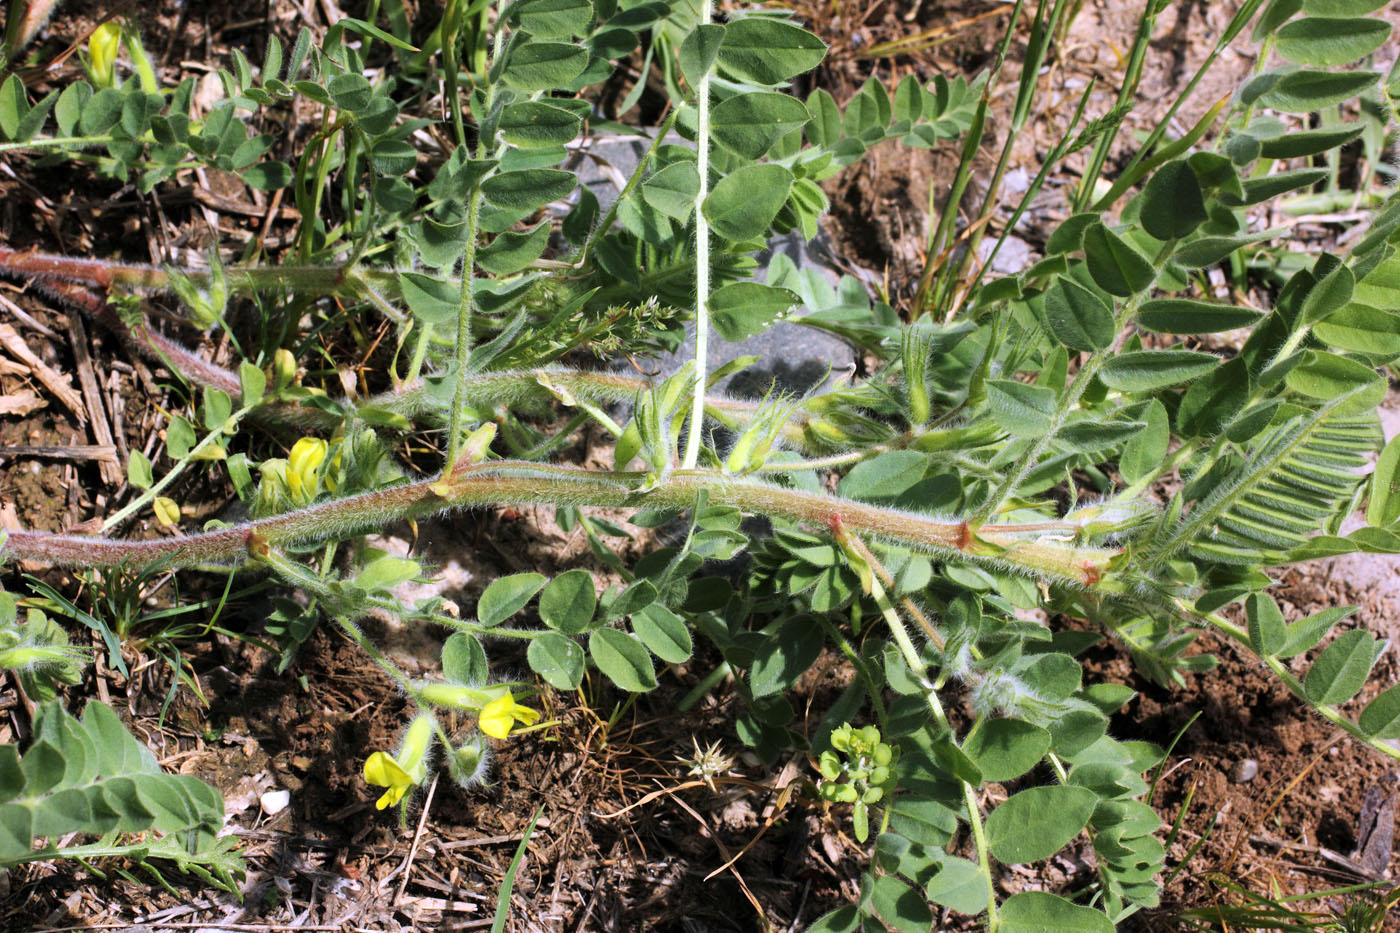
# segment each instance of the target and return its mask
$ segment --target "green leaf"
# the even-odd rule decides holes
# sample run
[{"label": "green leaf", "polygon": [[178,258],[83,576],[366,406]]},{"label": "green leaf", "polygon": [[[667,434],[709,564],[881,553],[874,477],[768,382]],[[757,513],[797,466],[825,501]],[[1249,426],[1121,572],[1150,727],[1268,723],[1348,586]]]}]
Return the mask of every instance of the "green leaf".
[{"label": "green leaf", "polygon": [[[853,905],[847,905],[823,915],[807,928],[807,933],[855,933],[861,927],[861,916],[859,910]],[[0,811],[0,818],[3,818],[3,811]]]},{"label": "green leaf", "polygon": [[146,455],[139,450],[132,448],[129,453],[128,462],[128,481],[133,487],[144,490],[150,488],[154,482],[151,464]]},{"label": "green leaf", "polygon": [[686,82],[692,90],[697,89],[702,78],[713,66],[725,37],[725,27],[717,24],[699,24],[683,41],[679,49],[678,58],[681,70]]},{"label": "green leaf", "polygon": [[548,222],[542,222],[527,230],[520,232],[510,231],[497,235],[495,239],[477,252],[476,261],[480,269],[493,275],[504,276],[521,271],[541,257],[548,245],[551,226]]},{"label": "green leaf", "polygon": [[1387,643],[1377,641],[1370,632],[1362,629],[1353,629],[1339,635],[1320,655],[1309,670],[1304,681],[1305,691],[1310,701],[1320,706],[1331,706],[1346,702],[1362,689],[1373,665]]},{"label": "green leaf", "polygon": [[456,632],[449,636],[442,646],[441,657],[442,667],[445,678],[452,683],[467,686],[479,686],[486,683],[490,673],[488,662],[483,646],[478,638],[468,632]]},{"label": "green leaf", "polygon": [[1365,733],[1378,739],[1393,739],[1400,738],[1400,684],[1389,688],[1370,702],[1360,715],[1358,724]]},{"label": "green leaf", "polygon": [[1160,468],[1169,448],[1170,434],[1169,418],[1165,408],[1160,401],[1154,400],[1143,415],[1145,427],[1125,444],[1119,463],[1119,471],[1126,481],[1134,483],[1156,472]]},{"label": "green leaf", "polygon": [[802,301],[797,295],[787,289],[751,282],[735,282],[723,286],[711,295],[710,310],[715,331],[726,341],[740,342],[762,333]]},{"label": "green leaf", "polygon": [[1177,412],[1178,430],[1188,437],[1215,435],[1240,411],[1248,397],[1249,376],[1243,359],[1237,357],[1214,369],[1191,385],[1183,397]]},{"label": "green leaf", "polygon": [[787,168],[773,164],[750,164],[742,167],[723,178],[704,201],[703,209],[715,232],[726,239],[739,242],[762,238],[786,201],[793,181],[793,175]]},{"label": "green leaf", "polygon": [[883,452],[871,459],[859,463],[840,481],[839,492],[844,497],[876,501],[894,499],[923,479],[929,467],[929,458],[923,454],[908,449]]},{"label": "green leaf", "polygon": [[1374,11],[1387,5],[1388,0],[1302,0],[1302,10],[1310,15],[1335,17],[1360,16]]},{"label": "green leaf", "polygon": [[93,88],[85,81],[80,80],[67,86],[60,95],[55,107],[55,117],[59,132],[63,136],[75,135],[86,104],[93,97]]},{"label": "green leaf", "polygon": [[1253,593],[1246,599],[1246,608],[1250,646],[1261,656],[1273,656],[1284,648],[1287,638],[1285,619],[1273,598],[1263,593]]},{"label": "green leaf", "polygon": [[576,568],[559,575],[549,582],[541,594],[539,604],[539,616],[548,626],[565,635],[573,635],[581,633],[589,627],[596,609],[597,597],[593,578],[587,570]]},{"label": "green leaf", "polygon": [[565,87],[583,72],[589,61],[589,54],[586,48],[578,45],[554,42],[531,41],[514,44],[501,77],[505,84],[520,91],[542,91]]},{"label": "green leaf", "polygon": [[1288,628],[1288,638],[1283,650],[1278,652],[1278,657],[1286,659],[1311,650],[1317,646],[1335,624],[1356,611],[1356,607],[1331,607],[1292,623]]},{"label": "green leaf", "polygon": [[1128,297],[1149,287],[1155,278],[1155,271],[1147,259],[1120,237],[1100,222],[1091,225],[1085,230],[1083,240],[1087,268],[1095,283],[1107,293],[1120,297]]},{"label": "green leaf", "polygon": [[477,615],[481,625],[496,626],[522,609],[547,583],[547,578],[540,573],[528,572],[514,574],[494,580],[482,594],[477,607]]},{"label": "green leaf", "polygon": [[373,87],[368,79],[357,73],[347,73],[333,76],[326,84],[326,89],[336,107],[353,113],[367,108],[374,95]]},{"label": "green leaf", "polygon": [[1302,305],[1300,319],[1302,324],[1311,324],[1325,318],[1346,306],[1352,299],[1355,288],[1355,278],[1350,268],[1343,264],[1339,264],[1309,291]]},{"label": "green leaf", "polygon": [[1378,527],[1391,525],[1400,519],[1400,435],[1388,441],[1381,453],[1370,481],[1369,498],[1366,509],[1366,520],[1369,525]]},{"label": "green leaf", "polygon": [[399,276],[400,288],[405,302],[414,316],[424,323],[438,324],[456,320],[457,313],[461,298],[460,287],[447,281],[416,273],[401,272]]},{"label": "green leaf", "polygon": [[938,872],[926,885],[926,897],[933,902],[962,914],[974,916],[986,909],[989,895],[986,879],[977,863],[961,858],[947,857],[942,860]]},{"label": "green leaf", "polygon": [[1100,371],[1099,377],[1109,388],[1124,392],[1146,392],[1199,378],[1214,369],[1222,361],[1210,353],[1177,349],[1126,352],[1108,360]]},{"label": "green leaf", "polygon": [[1186,268],[1203,268],[1220,262],[1242,247],[1257,242],[1274,238],[1282,232],[1276,228],[1255,234],[1236,236],[1206,236],[1189,242],[1178,247],[1172,255],[1172,261]]},{"label": "green leaf", "polygon": [[1114,933],[1115,926],[1105,914],[1095,909],[1076,905],[1057,895],[1040,891],[1027,891],[1012,896],[1001,905],[999,912],[1002,933]]},{"label": "green leaf", "polygon": [[637,640],[620,631],[609,628],[600,628],[589,635],[589,653],[600,670],[621,689],[631,692],[645,692],[655,688],[657,683],[650,655]]},{"label": "green leaf", "polygon": [[750,16],[728,22],[718,54],[719,64],[739,79],[765,85],[774,85],[815,68],[826,55],[826,46],[817,36],[792,24],[762,17]]},{"label": "green leaf", "polygon": [[1318,338],[1334,349],[1387,357],[1400,355],[1400,317],[1394,313],[1353,303],[1332,314],[1315,325],[1313,331]]},{"label": "green leaf", "polygon": [[7,139],[16,140],[20,123],[30,110],[23,82],[15,74],[11,74],[0,87],[0,131]]},{"label": "green leaf", "polygon": [[500,116],[498,125],[502,136],[506,141],[518,146],[529,148],[539,148],[562,145],[571,141],[577,136],[581,126],[581,119],[574,113],[541,101],[526,101],[512,104],[504,108]]},{"label": "green leaf", "polygon": [[1029,788],[1014,794],[989,814],[986,821],[986,833],[991,854],[1005,864],[1018,864],[1036,861],[1053,855],[1073,840],[1088,823],[1097,802],[1097,795],[1083,787],[1056,785]]},{"label": "green leaf", "polygon": [[1308,157],[1338,148],[1358,138],[1366,127],[1359,122],[1339,127],[1288,133],[1271,139],[1262,140],[1260,146],[1260,156],[1272,159],[1286,159]]},{"label": "green leaf", "polygon": [[1351,63],[1375,51],[1390,37],[1390,25],[1382,20],[1373,18],[1306,17],[1289,21],[1277,31],[1275,47],[1281,56],[1298,64],[1328,67]]},{"label": "green leaf", "polygon": [[1112,310],[1091,290],[1066,277],[1058,277],[1045,295],[1045,315],[1049,329],[1055,338],[1069,349],[1089,351],[1106,348],[1112,344],[1116,331]]},{"label": "green leaf", "polygon": [[1333,409],[1336,416],[1372,411],[1384,398],[1387,387],[1386,381],[1372,368],[1362,363],[1338,355],[1320,351],[1308,351],[1300,364],[1290,369],[1285,377],[1286,386],[1299,394],[1322,401],[1329,401],[1348,393],[1356,393]]},{"label": "green leaf", "polygon": [[654,603],[631,616],[631,624],[634,632],[644,645],[658,658],[666,663],[677,664],[683,663],[691,657],[693,646],[689,629],[680,616],[660,604]]},{"label": "green leaf", "polygon": [[809,615],[797,615],[785,620],[773,634],[768,636],[755,651],[749,674],[750,689],[754,697],[758,698],[776,695],[789,688],[807,671],[820,655],[825,641],[823,630]]},{"label": "green leaf", "polygon": [[906,883],[893,875],[868,876],[862,887],[871,908],[889,927],[902,933],[928,933],[933,922],[933,914],[924,898]]},{"label": "green leaf", "polygon": [[642,198],[650,207],[663,213],[680,223],[686,223],[694,209],[695,201],[699,188],[699,176],[695,164],[689,160],[671,164],[653,174],[643,181],[640,188]]},{"label": "green leaf", "polygon": [[1155,299],[1144,302],[1137,311],[1136,322],[1140,328],[1157,333],[1184,334],[1217,333],[1252,326],[1264,316],[1263,312],[1252,308],[1183,299]]},{"label": "green leaf", "polygon": [[1243,196],[1240,203],[1250,205],[1263,202],[1286,192],[1312,186],[1325,180],[1329,174],[1326,169],[1300,169],[1275,174],[1255,179],[1247,179],[1242,184]]},{"label": "green leaf", "polygon": [[[443,268],[454,264],[463,256],[469,233],[466,221],[453,224],[442,224],[430,218],[424,218],[417,226],[415,241],[419,248],[419,255],[424,264],[437,268]],[[455,309],[452,316],[455,320]]]},{"label": "green leaf", "polygon": [[1051,389],[1008,380],[990,380],[985,383],[989,406],[994,420],[999,427],[1016,437],[1037,437],[1046,433],[1050,428],[1052,416],[1056,408],[1056,394]]},{"label": "green leaf", "polygon": [[271,191],[288,186],[293,179],[294,174],[290,166],[284,162],[273,160],[260,162],[245,169],[240,174],[244,181],[250,186],[263,191]]},{"label": "green leaf", "polygon": [[484,180],[481,186],[484,194],[496,206],[515,210],[533,211],[551,202],[568,196],[574,189],[577,179],[574,173],[556,169],[539,168],[499,173]]},{"label": "green leaf", "polygon": [[387,591],[418,576],[422,572],[418,561],[387,555],[375,559],[365,566],[354,578],[354,586],[366,592]]},{"label": "green leaf", "polygon": [[1046,256],[1053,256],[1075,251],[1082,248],[1085,229],[1100,221],[1100,214],[1093,212],[1083,212],[1071,215],[1056,228],[1047,241]]},{"label": "green leaf", "polygon": [[592,4],[587,0],[520,0],[507,7],[507,18],[537,39],[563,39],[586,34],[594,24],[595,16]]},{"label": "green leaf", "polygon": [[769,92],[750,92],[733,96],[715,106],[711,115],[711,131],[715,141],[744,159],[755,160],[762,158],[779,138],[805,125],[810,117],[803,103],[788,95]]},{"label": "green leaf", "polygon": [[890,828],[906,838],[927,848],[941,848],[951,839],[959,824],[956,813],[934,798],[908,792],[898,794],[890,810]]},{"label": "green leaf", "polygon": [[559,690],[575,690],[581,684],[584,673],[584,654],[582,649],[574,640],[556,632],[544,632],[531,640],[527,652],[527,660],[532,670],[551,686]]},{"label": "green leaf", "polygon": [[1306,114],[1342,103],[1365,91],[1378,81],[1380,74],[1369,71],[1317,71],[1301,70],[1282,75],[1269,91],[1259,99],[1259,105],[1287,113]]},{"label": "green leaf", "polygon": [[1149,181],[1144,190],[1140,215],[1143,228],[1154,237],[1160,240],[1178,239],[1187,236],[1208,219],[1199,178],[1186,160],[1180,159],[1161,166]]},{"label": "green leaf", "polygon": [[1051,737],[1048,731],[1029,722],[1012,718],[987,719],[969,735],[962,749],[973,761],[981,772],[984,780],[991,782],[1004,782],[1021,776],[1035,766],[1049,749]]}]

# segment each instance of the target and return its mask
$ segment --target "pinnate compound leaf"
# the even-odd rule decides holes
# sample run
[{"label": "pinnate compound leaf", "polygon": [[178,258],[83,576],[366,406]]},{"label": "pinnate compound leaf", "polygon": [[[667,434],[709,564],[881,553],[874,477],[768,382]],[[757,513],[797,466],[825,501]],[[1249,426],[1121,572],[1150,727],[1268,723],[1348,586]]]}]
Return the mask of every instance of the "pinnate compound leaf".
[{"label": "pinnate compound leaf", "polygon": [[716,332],[727,342],[740,342],[762,333],[801,301],[796,294],[786,289],[753,282],[733,282],[722,287],[711,295],[710,311]]},{"label": "pinnate compound leaf", "polygon": [[576,635],[586,630],[591,622],[597,606],[597,596],[593,578],[586,569],[576,568],[559,575],[549,582],[541,594],[539,604],[539,616],[549,627],[565,635]]},{"label": "pinnate compound leaf", "polygon": [[1276,48],[1281,56],[1298,64],[1328,67],[1351,63],[1373,52],[1385,43],[1390,34],[1390,25],[1383,20],[1372,18],[1306,17],[1289,21],[1276,32]]},{"label": "pinnate compound leaf", "polygon": [[1094,792],[1082,787],[1055,785],[1029,788],[1014,794],[989,814],[986,821],[986,833],[992,855],[1003,863],[1018,864],[1036,861],[1053,855],[1074,839],[1089,821],[1098,799]]},{"label": "pinnate compound leaf", "polygon": [[547,583],[547,578],[540,573],[529,572],[510,575],[493,581],[482,594],[477,607],[478,619],[482,625],[492,626],[499,624],[522,609]]},{"label": "pinnate compound leaf", "polygon": [[1083,244],[1088,270],[1095,283],[1109,294],[1120,297],[1128,297],[1149,287],[1157,275],[1149,261],[1124,240],[1100,222],[1091,225],[1084,231]]},{"label": "pinnate compound leaf", "polygon": [[637,640],[616,629],[602,628],[591,633],[589,637],[589,653],[600,670],[618,687],[629,692],[645,692],[657,687],[655,672],[649,653]]},{"label": "pinnate compound leaf", "polygon": [[1112,344],[1116,331],[1112,310],[1092,291],[1069,278],[1059,277],[1045,294],[1045,315],[1050,331],[1058,341],[1069,349],[1088,351],[1106,348]]},{"label": "pinnate compound leaf", "polygon": [[1320,706],[1330,706],[1346,702],[1361,690],[1385,642],[1378,643],[1371,633],[1362,629],[1352,629],[1338,636],[1320,655],[1309,670],[1303,683],[1309,700]]},{"label": "pinnate compound leaf", "polygon": [[810,115],[802,102],[788,95],[769,92],[750,92],[733,96],[715,106],[711,115],[711,131],[716,142],[745,159],[754,160],[762,158],[779,138],[807,123]]},{"label": "pinnate compound leaf", "polygon": [[732,241],[739,242],[762,238],[786,201],[793,181],[793,175],[787,168],[773,164],[749,164],[741,167],[721,180],[704,201],[703,211],[717,234]]},{"label": "pinnate compound leaf", "polygon": [[1175,350],[1151,350],[1126,352],[1108,360],[1100,371],[1100,378],[1109,388],[1124,392],[1144,392],[1182,383],[1201,377],[1221,363],[1218,357],[1203,351]]},{"label": "pinnate compound leaf", "polygon": [[1200,183],[1195,172],[1186,160],[1180,158],[1159,168],[1145,187],[1141,209],[1141,223],[1148,233],[1160,240],[1171,240],[1187,236],[1208,219]]},{"label": "pinnate compound leaf", "polygon": [[727,70],[741,79],[764,85],[775,85],[815,68],[825,56],[826,46],[817,36],[792,24],[768,18],[749,16],[726,24],[723,40],[718,52],[718,61]]},{"label": "pinnate compound leaf", "polygon": [[1250,308],[1184,299],[1155,299],[1143,303],[1138,310],[1136,322],[1140,328],[1157,333],[1186,334],[1215,333],[1251,326],[1264,317],[1263,312]]},{"label": "pinnate compound leaf", "polygon": [[1114,925],[1105,914],[1092,908],[1076,905],[1058,895],[1039,891],[1028,891],[1014,895],[1001,905],[999,912],[1002,933],[1114,933]]},{"label": "pinnate compound leaf", "polygon": [[532,670],[551,686],[559,690],[575,690],[581,684],[584,672],[584,654],[582,649],[574,640],[556,632],[545,632],[531,640],[527,653],[527,660]]}]

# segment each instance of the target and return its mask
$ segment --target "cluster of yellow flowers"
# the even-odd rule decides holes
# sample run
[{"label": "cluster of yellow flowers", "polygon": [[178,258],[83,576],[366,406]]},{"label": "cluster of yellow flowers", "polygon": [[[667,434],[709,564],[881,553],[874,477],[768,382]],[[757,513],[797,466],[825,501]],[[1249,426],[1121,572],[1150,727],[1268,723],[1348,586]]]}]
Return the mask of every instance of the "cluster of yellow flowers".
[{"label": "cluster of yellow flowers", "polygon": [[[398,804],[410,790],[422,784],[426,778],[433,744],[434,722],[429,714],[421,713],[411,722],[397,753],[392,756],[382,751],[375,752],[364,763],[364,778],[370,785],[385,788],[376,805],[379,810]],[[502,686],[476,688],[447,684],[426,684],[419,690],[422,702],[460,709],[477,711],[478,727],[482,733],[496,739],[506,739],[519,723],[528,727],[539,720],[540,712],[519,704],[510,690]],[[479,762],[481,753],[474,748],[464,749],[468,757]]]}]

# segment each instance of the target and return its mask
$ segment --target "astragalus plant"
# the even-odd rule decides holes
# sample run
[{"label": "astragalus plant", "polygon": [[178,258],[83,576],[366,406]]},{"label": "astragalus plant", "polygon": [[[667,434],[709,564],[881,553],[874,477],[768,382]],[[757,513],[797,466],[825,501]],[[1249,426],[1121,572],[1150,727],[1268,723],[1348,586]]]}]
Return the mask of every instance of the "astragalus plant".
[{"label": "astragalus plant", "polygon": [[[1165,749],[1108,735],[1108,721],[1133,695],[1122,683],[1086,683],[1077,655],[1103,633],[1124,643],[1146,675],[1169,685],[1215,665],[1192,641],[1210,629],[1251,650],[1304,704],[1382,754],[1400,759],[1400,688],[1349,711],[1384,646],[1339,608],[1289,622],[1268,593],[1270,567],[1350,551],[1400,552],[1400,447],[1382,447],[1376,410],[1400,350],[1400,204],[1386,199],[1342,252],[1295,257],[1276,284],[1223,292],[1209,274],[1224,265],[1239,279],[1289,233],[1256,226],[1262,206],[1330,182],[1324,159],[1361,137],[1387,139],[1397,78],[1369,64],[1392,31],[1369,0],[1246,0],[1183,95],[1139,143],[1121,133],[1163,1],[1150,0],[1113,111],[1089,114],[1090,87],[1010,217],[994,215],[1003,156],[976,224],[958,222],[1014,39],[1025,51],[1010,128],[1041,118],[1037,79],[1077,3],[1016,3],[993,69],[975,79],[869,81],[844,107],[820,88],[801,101],[785,89],[823,60],[823,42],[782,11],[609,0],[525,0],[499,5],[449,1],[440,22],[412,31],[397,2],[387,27],[345,19],[316,44],[305,30],[288,53],[274,39],[260,70],[236,54],[220,102],[194,113],[191,83],[158,87],[129,28],[121,35],[134,75],[123,83],[109,71],[32,103],[16,76],[0,89],[0,151],[86,162],[150,191],[201,165],[224,169],[294,205],[300,219],[281,263],[267,262],[258,244],[198,268],[148,267],[1,250],[0,265],[113,328],[134,349],[186,380],[188,408],[171,414],[161,457],[131,456],[131,500],[94,535],[10,533],[4,559],[85,568],[238,568],[304,594],[282,603],[270,629],[288,658],[322,619],[337,626],[400,684],[418,711],[399,749],[365,751],[365,778],[384,789],[378,805],[406,804],[438,765],[466,784],[481,779],[494,741],[539,725],[529,693],[576,690],[593,669],[622,691],[649,692],[692,658],[713,665],[686,703],[734,675],[737,738],[765,762],[797,747],[811,753],[811,793],[871,852],[859,902],[825,916],[814,930],[928,929],[944,909],[984,917],[991,930],[1105,929],[1158,902],[1165,852],[1160,815],[1145,801]],[[773,233],[815,234],[829,202],[820,184],[879,144],[929,148],[958,139],[963,167],[930,200],[948,205],[928,230],[929,270],[897,309],[848,278],[835,287],[781,259],[762,269],[755,258]],[[501,504],[552,505],[562,526],[582,529],[618,583],[602,590],[587,568],[498,578],[463,618],[431,599],[408,605],[395,592],[431,568],[351,543],[396,521]],[[717,392],[707,346],[757,335],[781,319],[835,334],[860,349],[870,374],[820,391],[745,401]],[[598,135],[621,130],[594,107],[593,89],[624,67],[642,68],[666,93],[641,163],[605,207],[577,171]],[[1071,158],[1081,171],[1069,214],[1031,267],[997,278],[978,262],[988,229],[1008,230]],[[185,525],[171,480],[193,470],[225,475],[249,517],[139,541],[116,532],[137,515]],[[365,321],[387,321],[393,344],[365,392],[341,398],[314,377],[327,337]],[[410,679],[356,625],[370,612],[449,629],[439,679]],[[1096,877],[1075,891],[999,894],[1001,866],[1041,862],[1082,838],[1092,842]],[[193,329],[229,327],[245,359],[235,372],[210,365],[145,313],[155,292],[177,294]],[[1180,136],[1168,131],[1223,50],[1254,42],[1258,72]],[[806,735],[794,731],[793,685],[825,651],[840,652],[850,683]],[[590,510],[630,508],[634,526],[679,528],[672,543],[627,566],[606,543],[622,529]],[[688,321],[695,335],[689,362],[656,379],[621,374],[590,359],[656,357],[683,345]],[[613,439],[612,470],[561,463],[556,453],[587,422]],[[276,125],[297,97],[320,109],[289,164],[269,159]],[[487,649],[504,639],[525,639],[533,683],[494,679]],[[437,441],[438,468],[424,479],[394,455],[400,435]],[[448,734],[442,708],[474,712],[480,732]],[[736,577],[715,564],[743,553],[749,569]],[[743,516],[766,517],[773,532],[755,538]]]}]

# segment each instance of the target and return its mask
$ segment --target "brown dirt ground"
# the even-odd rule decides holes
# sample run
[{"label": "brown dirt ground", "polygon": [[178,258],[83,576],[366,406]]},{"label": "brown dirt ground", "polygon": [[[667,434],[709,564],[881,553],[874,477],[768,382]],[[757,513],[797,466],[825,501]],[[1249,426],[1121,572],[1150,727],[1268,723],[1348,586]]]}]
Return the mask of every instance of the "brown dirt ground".
[{"label": "brown dirt ground", "polygon": [[[684,775],[693,740],[733,749],[734,698],[721,686],[694,713],[677,714],[676,702],[715,662],[703,654],[665,676],[661,688],[630,703],[594,682],[577,697],[544,695],[549,730],[499,746],[489,789],[467,794],[445,781],[419,800],[408,828],[376,810],[358,771],[364,752],[393,743],[406,706],[389,681],[337,635],[316,634],[285,674],[265,652],[223,636],[184,646],[209,704],[184,691],[161,723],[169,668],[148,662],[130,682],[99,665],[70,697],[109,696],[170,767],[209,780],[226,793],[232,829],[244,839],[250,872],[243,900],[178,883],[175,891],[70,864],[32,865],[0,875],[0,928],[17,930],[136,925],[143,929],[473,929],[489,926],[502,876],[532,814],[542,812],[510,904],[513,930],[729,930],[796,929],[854,896],[863,858],[859,847],[800,794],[781,800],[777,789],[812,772],[801,757],[769,769],[741,758],[733,781],[712,792]],[[1169,889],[1165,908],[1137,919],[1140,928],[1173,929],[1172,912],[1223,897],[1216,870],[1258,891],[1310,892],[1354,880],[1329,853],[1348,856],[1364,833],[1358,821],[1368,790],[1388,797],[1398,776],[1381,757],[1334,734],[1248,659],[1205,638],[1202,647],[1222,653],[1221,668],[1175,691],[1145,682],[1111,641],[1090,651],[1090,677],[1124,681],[1141,692],[1113,724],[1119,737],[1165,740],[1200,714],[1178,743],[1156,801],[1170,822],[1194,791],[1170,865],[1210,835]],[[40,168],[10,157],[0,178],[0,236],[6,244],[159,262],[167,249],[199,248],[216,224],[221,236],[247,240],[261,219],[216,212],[173,198],[162,204],[68,166]],[[832,42],[833,58],[816,79],[843,100],[872,72],[887,80],[984,67],[1003,27],[997,4],[976,0],[939,4],[898,2],[812,7],[807,18]],[[956,163],[951,150],[910,154],[889,145],[833,183],[831,232],[844,258],[886,276],[893,295],[907,297],[921,268],[928,186],[946,184]],[[118,463],[130,448],[154,450],[160,409],[174,405],[169,375],[129,357],[100,329],[70,335],[65,313],[13,282],[0,288],[34,323],[0,312],[41,358],[66,375],[75,371],[74,341],[88,340]],[[523,568],[587,565],[587,551],[543,515],[496,509],[417,529],[432,558],[455,568],[449,597],[470,605],[486,579]],[[156,4],[142,12],[148,47],[165,63],[167,79],[226,62],[230,47],[260,49],[269,16],[286,39],[302,19],[322,26],[337,7],[331,0],[237,0],[222,4]],[[63,529],[120,506],[129,492],[101,478],[98,463],[0,454],[0,520],[25,528]],[[1127,49],[1135,13],[1126,3],[1087,3],[1062,54],[1045,76],[1050,107],[1017,142],[1015,166],[1034,165],[1087,76],[1111,77]],[[1400,622],[1400,562],[1369,557],[1340,559],[1283,574],[1277,593],[1290,617],[1333,605],[1357,604],[1359,623],[1395,640]],[[1142,96],[1162,100],[1189,75],[1227,13],[1222,5],[1187,1],[1163,13]],[[92,429],[28,375],[0,370],[5,395],[28,389],[47,405],[25,416],[0,416],[0,446],[96,444]],[[73,0],[42,40],[55,52],[80,37],[106,4]],[[874,63],[858,55],[875,42],[946,26],[933,50]],[[1005,889],[1066,886],[1084,867],[1073,852],[1041,870],[1007,875]],[[815,723],[824,697],[850,674],[830,657],[800,687],[804,718]],[[408,665],[432,658],[444,632],[403,634],[370,626]],[[1063,213],[1063,191],[1050,190],[1018,233],[1037,246]],[[1186,125],[1253,63],[1235,55],[1181,117]],[[24,702],[9,685],[0,694],[0,741],[26,734]],[[181,502],[227,503],[229,491],[197,475],[176,492]],[[269,607],[256,601],[238,607],[226,627],[256,635]],[[293,804],[273,817],[261,813],[260,793],[290,790]],[[1393,652],[1386,652],[1366,699],[1400,674]],[[494,662],[524,672],[525,660],[499,645]],[[71,575],[50,572],[44,578],[70,593],[78,587]],[[192,577],[189,589],[217,588],[222,582]],[[1258,766],[1252,781],[1239,781],[1246,759]]]}]

